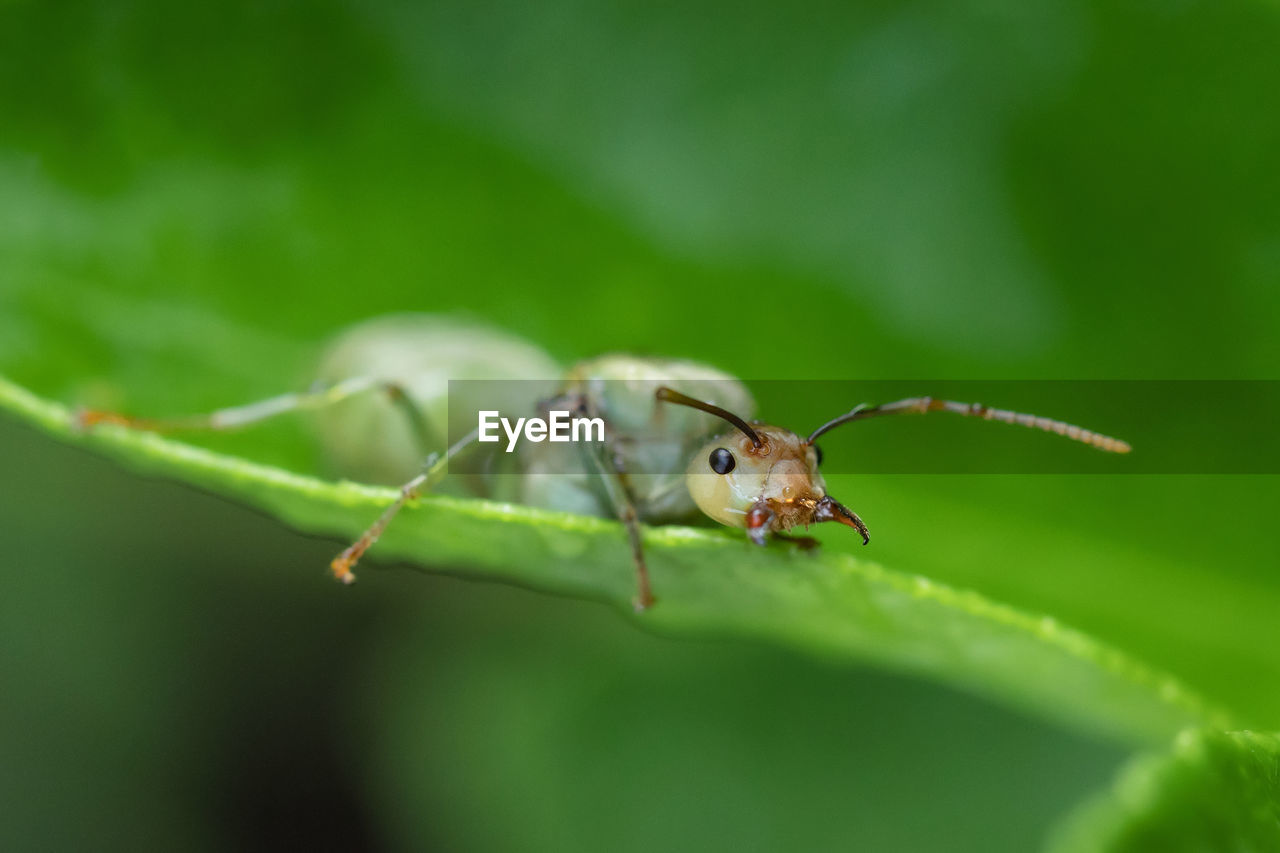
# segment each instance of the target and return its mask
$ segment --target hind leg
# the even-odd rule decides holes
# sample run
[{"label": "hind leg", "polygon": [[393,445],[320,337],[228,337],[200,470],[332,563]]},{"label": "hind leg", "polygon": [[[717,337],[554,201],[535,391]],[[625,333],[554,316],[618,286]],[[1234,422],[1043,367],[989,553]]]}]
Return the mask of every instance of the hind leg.
[{"label": "hind leg", "polygon": [[330,406],[359,394],[379,391],[387,394],[402,411],[412,428],[420,447],[425,449],[430,443],[427,421],[421,410],[399,384],[370,377],[355,377],[303,392],[291,392],[239,406],[225,408],[206,413],[164,418],[137,417],[103,410],[81,409],[75,413],[75,424],[83,430],[101,424],[119,425],[146,431],[163,432],[195,431],[199,430],[226,431],[248,427],[277,416],[293,412],[314,410]]},{"label": "hind leg", "polygon": [[458,455],[476,443],[478,433],[473,431],[449,448],[444,455],[434,454],[426,462],[424,471],[401,486],[399,496],[357,540],[331,561],[330,567],[336,579],[346,584],[354,583],[353,569],[365,552],[375,544],[402,508],[439,483],[447,472],[448,463]]}]

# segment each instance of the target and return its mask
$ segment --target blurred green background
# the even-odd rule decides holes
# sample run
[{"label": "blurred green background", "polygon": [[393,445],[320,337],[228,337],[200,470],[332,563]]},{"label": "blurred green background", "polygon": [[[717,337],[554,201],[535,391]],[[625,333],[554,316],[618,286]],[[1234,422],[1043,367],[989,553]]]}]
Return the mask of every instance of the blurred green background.
[{"label": "blurred green background", "polygon": [[[0,372],[47,397],[154,414],[200,411],[300,387],[321,341],[351,320],[395,310],[466,312],[527,336],[566,361],[615,348],[704,359],[746,378],[1279,378],[1280,258],[1280,9],[1247,2],[734,4],[424,3],[43,3],[0,2]],[[484,850],[712,849],[1029,850],[1078,799],[1106,784],[1130,747],[1028,718],[948,689],[724,638],[679,641],[647,635],[595,605],[405,570],[369,571],[353,591],[327,584],[322,570],[338,543],[305,539],[258,515],[170,483],[152,482],[0,419],[0,520],[8,578],[0,606],[0,841],[4,848],[358,846]],[[1279,579],[1274,570],[1275,477],[875,476],[831,483],[876,530],[874,559],[1052,616],[1148,659],[1237,710],[1247,724],[1280,729]],[[316,453],[297,422],[203,443],[302,471],[317,470]],[[855,401],[818,401],[781,419],[809,425]],[[1169,400],[1153,427],[1197,401]],[[947,441],[944,426],[911,440]],[[853,433],[827,444],[856,451]]]}]

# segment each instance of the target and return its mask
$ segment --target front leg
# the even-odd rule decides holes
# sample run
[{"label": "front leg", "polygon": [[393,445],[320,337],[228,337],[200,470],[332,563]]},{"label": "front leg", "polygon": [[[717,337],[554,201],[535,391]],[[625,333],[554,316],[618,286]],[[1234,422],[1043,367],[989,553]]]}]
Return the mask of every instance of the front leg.
[{"label": "front leg", "polygon": [[770,536],[788,542],[805,551],[816,549],[820,543],[814,537],[788,535],[777,530],[777,515],[766,501],[761,500],[755,503],[747,513],[745,526],[750,540],[757,545],[765,546]]},{"label": "front leg", "polygon": [[762,546],[766,544],[769,534],[772,530],[776,519],[776,514],[764,500],[756,502],[747,513],[745,526],[750,539],[754,544]]},{"label": "front leg", "polygon": [[611,448],[591,446],[586,452],[602,481],[610,503],[621,522],[626,526],[636,572],[637,592],[633,605],[637,612],[643,611],[653,605],[655,600],[652,594],[648,570],[643,550],[642,531],[638,512],[627,482],[626,472],[620,460]]}]

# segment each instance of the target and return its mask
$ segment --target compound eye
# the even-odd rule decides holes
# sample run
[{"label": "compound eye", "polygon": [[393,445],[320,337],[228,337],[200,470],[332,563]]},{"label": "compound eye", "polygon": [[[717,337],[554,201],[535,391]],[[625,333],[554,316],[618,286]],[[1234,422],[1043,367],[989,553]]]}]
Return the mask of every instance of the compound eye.
[{"label": "compound eye", "polygon": [[731,452],[724,448],[717,448],[711,452],[709,459],[709,463],[712,470],[717,474],[724,475],[733,471],[736,466],[736,460]]},{"label": "compound eye", "polygon": [[815,452],[817,466],[821,467],[824,457],[823,451],[820,446],[814,445],[813,448]]}]

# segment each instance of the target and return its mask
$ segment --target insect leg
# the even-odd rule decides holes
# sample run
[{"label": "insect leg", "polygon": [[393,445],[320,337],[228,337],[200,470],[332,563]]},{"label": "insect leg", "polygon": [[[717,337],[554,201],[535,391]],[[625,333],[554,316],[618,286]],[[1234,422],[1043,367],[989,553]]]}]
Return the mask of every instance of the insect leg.
[{"label": "insect leg", "polygon": [[445,475],[450,461],[477,441],[478,431],[474,430],[448,449],[444,455],[434,454],[428,458],[424,466],[424,471],[401,486],[399,496],[357,540],[331,561],[330,567],[336,579],[345,584],[354,583],[355,577],[352,570],[367,550],[375,544],[402,508],[439,483]]},{"label": "insect leg", "polygon": [[765,501],[759,501],[751,507],[746,516],[746,528],[749,538],[754,544],[762,546],[766,544],[768,535],[772,532],[775,514]]},{"label": "insect leg", "polygon": [[331,405],[361,393],[380,390],[388,394],[395,403],[402,408],[420,442],[428,443],[427,425],[422,412],[399,384],[371,377],[354,377],[309,391],[288,393],[243,405],[216,410],[208,413],[167,418],[145,418],[98,410],[82,409],[76,413],[76,423],[81,429],[101,424],[115,424],[148,431],[163,432],[190,430],[230,430],[248,426],[288,412],[316,409]]},{"label": "insect leg", "polygon": [[604,484],[607,496],[620,521],[626,526],[636,571],[637,591],[633,604],[637,611],[643,611],[654,603],[647,566],[643,551],[642,530],[635,502],[626,484],[626,473],[616,455],[605,448],[592,447],[586,451]]}]

